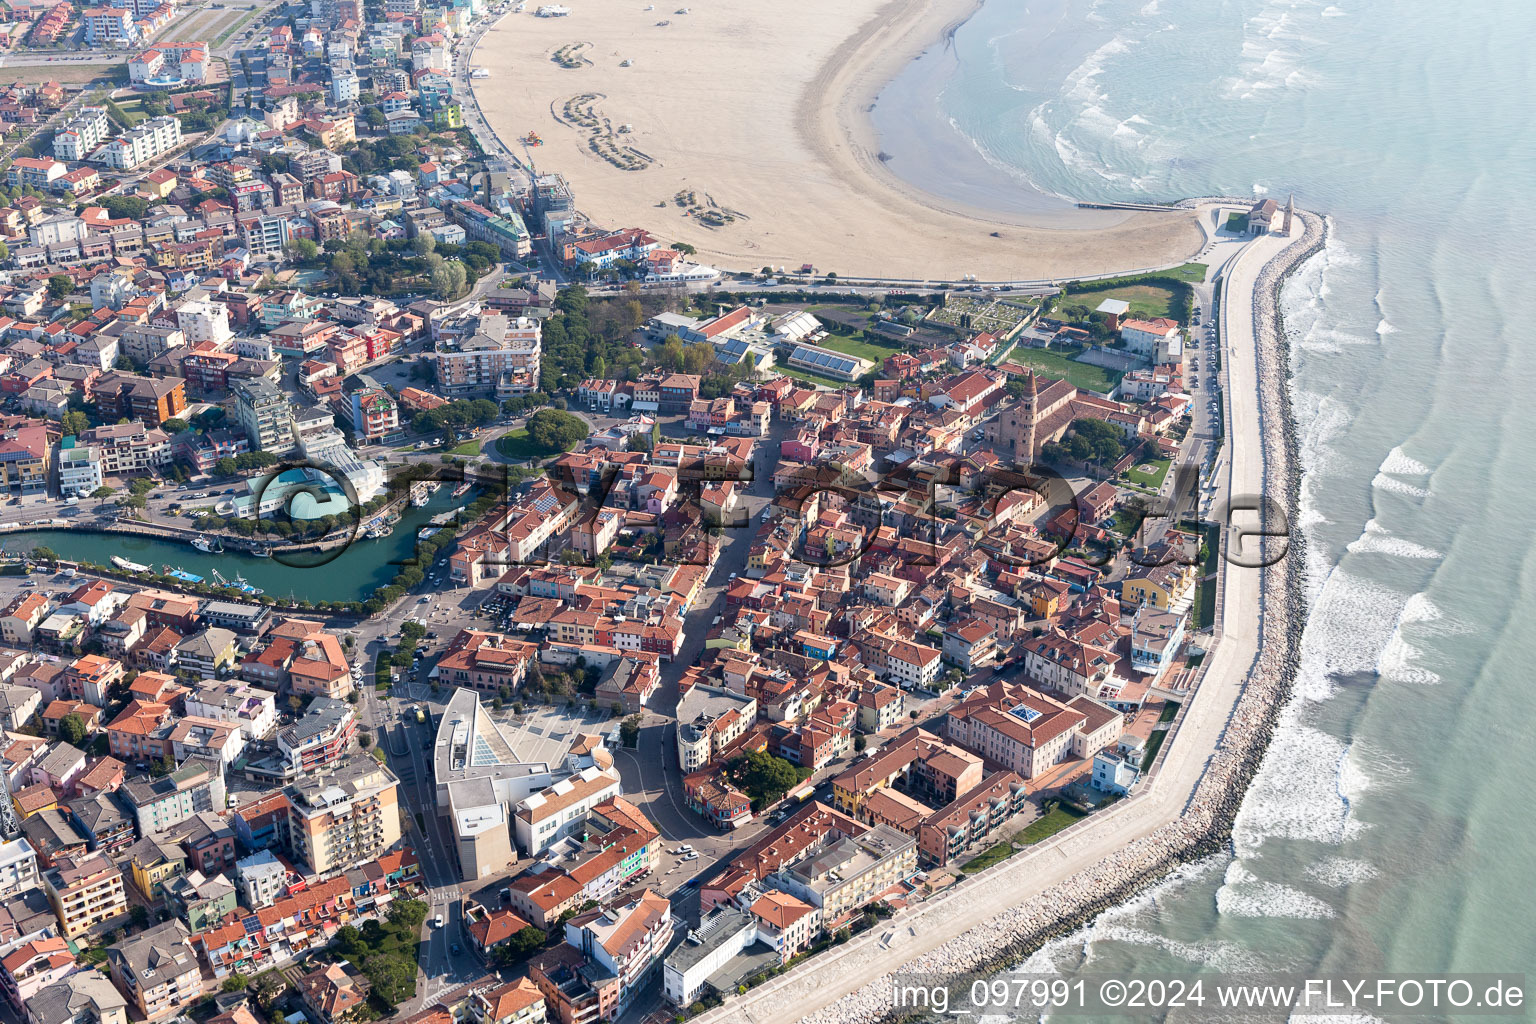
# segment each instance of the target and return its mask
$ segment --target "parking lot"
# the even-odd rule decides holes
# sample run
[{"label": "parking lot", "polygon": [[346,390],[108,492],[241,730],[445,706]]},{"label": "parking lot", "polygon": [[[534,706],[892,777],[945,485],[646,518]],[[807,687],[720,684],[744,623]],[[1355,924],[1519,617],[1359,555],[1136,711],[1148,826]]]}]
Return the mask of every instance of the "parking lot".
[{"label": "parking lot", "polygon": [[580,733],[599,733],[610,727],[605,724],[611,716],[606,709],[589,710],[582,707],[562,708],[535,705],[520,716],[507,709],[492,714],[519,758],[525,761],[556,763],[560,761]]}]

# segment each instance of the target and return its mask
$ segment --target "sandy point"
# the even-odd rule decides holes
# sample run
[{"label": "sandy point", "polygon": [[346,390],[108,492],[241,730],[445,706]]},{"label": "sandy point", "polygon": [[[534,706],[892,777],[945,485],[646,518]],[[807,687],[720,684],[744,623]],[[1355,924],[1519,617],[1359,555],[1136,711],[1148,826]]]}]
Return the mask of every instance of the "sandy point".
[{"label": "sandy point", "polygon": [[[1197,253],[1204,239],[1192,212],[1138,213],[1069,210],[1046,221],[964,208],[913,189],[884,171],[867,115],[881,88],[926,46],[943,46],[947,31],[974,11],[977,0],[842,0],[837,4],[792,0],[764,3],[747,0],[658,0],[569,0],[570,16],[538,19],[531,10],[506,16],[478,45],[472,61],[492,74],[473,83],[481,109],[500,137],[541,171],[559,171],[572,183],[580,210],[601,227],[641,226],[669,242],[691,243],[702,260],[735,269],[813,264],[822,272],[904,279],[1028,280],[1107,273],[1175,264]],[[544,143],[526,148],[520,140],[535,131]]]}]

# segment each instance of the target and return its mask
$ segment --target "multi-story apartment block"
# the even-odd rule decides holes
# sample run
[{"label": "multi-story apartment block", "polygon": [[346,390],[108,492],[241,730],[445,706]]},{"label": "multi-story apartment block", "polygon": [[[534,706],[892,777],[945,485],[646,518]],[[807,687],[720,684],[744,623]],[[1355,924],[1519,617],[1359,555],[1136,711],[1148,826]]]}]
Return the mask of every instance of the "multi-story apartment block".
[{"label": "multi-story apartment block", "polygon": [[217,811],[225,808],[225,790],[222,764],[194,756],[169,775],[156,779],[129,779],[118,791],[133,809],[141,836],[163,831],[186,820],[201,811]]},{"label": "multi-story apartment block", "polygon": [[69,119],[53,140],[53,154],[60,160],[78,162],[85,160],[90,153],[108,137],[112,126],[105,107],[93,106],[82,106],[76,115]]},{"label": "multi-story apartment block", "polygon": [[194,345],[204,342],[210,342],[216,346],[223,346],[233,336],[230,324],[228,307],[221,303],[206,301],[191,301],[182,304],[175,312],[178,327],[183,333],[187,344]]},{"label": "multi-story apartment block", "polygon": [[525,317],[510,318],[492,313],[464,317],[444,329],[439,336],[435,351],[439,387],[448,393],[493,392],[499,397],[510,397],[537,391],[540,382],[541,326],[539,321]]},{"label": "multi-story apartment block", "polygon": [[475,1024],[544,1024],[546,1017],[545,1001],[537,986],[527,978],[521,978],[487,991],[479,991],[474,994],[471,1008]]},{"label": "multi-story apartment block", "polygon": [[84,432],[79,439],[99,451],[101,471],[107,475],[133,475],[158,471],[170,465],[175,457],[169,434],[157,427],[147,426],[144,422],[135,420],[127,423],[105,424]]},{"label": "multi-story apartment block", "polygon": [[282,452],[291,447],[292,439],[290,423],[291,415],[289,400],[276,385],[262,377],[251,380],[237,381],[232,389],[235,401],[235,419],[247,436],[254,451]]},{"label": "multi-story apartment block", "polygon": [[264,739],[276,726],[276,694],[238,680],[214,681],[205,679],[198,688],[184,698],[185,714],[219,721],[239,727],[249,740]]},{"label": "multi-story apartment block", "polygon": [[142,121],[106,143],[97,151],[96,159],[108,167],[120,170],[129,170],[176,149],[182,142],[180,122],[175,116],[161,116]]},{"label": "multi-story apartment block", "polygon": [[102,7],[87,10],[83,17],[86,42],[92,45],[125,46],[137,41],[140,33],[132,10],[128,8]]},{"label": "multi-story apartment block", "polygon": [[616,981],[612,998],[602,1016],[606,1019],[616,1019],[628,1009],[634,997],[658,968],[672,938],[673,928],[670,902],[648,888],[615,903],[576,916],[565,924],[565,941]]},{"label": "multi-story apartment block", "polygon": [[95,971],[78,971],[40,992],[25,1005],[25,1024],[128,1024],[127,1003],[122,995],[105,976]]},{"label": "multi-story apartment block", "polygon": [[120,990],[128,996],[137,1012],[134,1017],[153,1023],[171,1016],[201,995],[203,991],[200,969],[185,924],[173,919],[122,941],[107,950],[110,973]]},{"label": "multi-story apartment block", "polygon": [[39,877],[39,871],[36,853],[25,839],[17,838],[0,844],[0,897],[6,897],[36,885]]},{"label": "multi-story apartment block", "polygon": [[315,875],[328,876],[378,858],[401,839],[397,796],[398,780],[388,768],[369,757],[359,757],[325,774],[300,780],[288,787],[289,813],[288,832],[292,855],[306,864]]},{"label": "multi-story apartment block", "polygon": [[0,435],[0,488],[13,493],[33,493],[47,489],[52,447],[47,438],[46,428],[41,424],[6,428]]},{"label": "multi-story apartment block", "polygon": [[82,857],[65,857],[43,875],[44,888],[67,939],[76,939],[96,926],[126,913],[128,905],[122,872],[104,853],[92,853]]},{"label": "multi-story apartment block", "polygon": [[287,869],[279,859],[268,850],[263,849],[237,862],[235,873],[239,888],[241,903],[248,908],[257,909],[271,905],[286,892],[287,884]]},{"label": "multi-story apartment block", "polygon": [[283,776],[289,777],[323,771],[337,765],[350,749],[356,733],[356,719],[351,707],[347,702],[326,697],[315,697],[299,720],[280,729],[276,735]]},{"label": "multi-story apartment block", "polygon": [[883,892],[914,874],[917,869],[917,840],[882,823],[857,836],[846,836],[832,840],[811,856],[804,857],[771,877],[776,886],[819,910],[823,927],[833,928]]}]

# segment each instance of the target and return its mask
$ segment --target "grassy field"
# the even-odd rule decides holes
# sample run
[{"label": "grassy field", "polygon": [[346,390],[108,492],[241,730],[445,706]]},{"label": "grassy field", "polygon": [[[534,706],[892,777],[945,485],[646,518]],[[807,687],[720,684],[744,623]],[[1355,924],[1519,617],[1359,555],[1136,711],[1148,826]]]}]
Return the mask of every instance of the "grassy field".
[{"label": "grassy field", "polygon": [[[1126,474],[1130,481],[1137,484],[1155,491],[1160,488],[1171,464],[1171,459],[1160,459],[1141,464],[1128,470]],[[1139,465],[1149,465],[1153,468],[1152,472],[1142,472]]]},{"label": "grassy field", "polygon": [[534,442],[525,426],[505,434],[494,442],[495,449],[505,457],[519,460],[544,458],[558,453]]},{"label": "grassy field", "polygon": [[465,456],[472,457],[481,455],[483,452],[483,447],[482,443],[474,440],[469,440],[447,450],[446,454]]},{"label": "grassy field", "polygon": [[1048,376],[1066,379],[1076,387],[1106,394],[1124,377],[1122,372],[1075,361],[1058,353],[1019,345],[1007,361],[1031,367]]},{"label": "grassy field", "polygon": [[1142,772],[1148,770],[1155,761],[1158,752],[1169,731],[1165,729],[1155,729],[1150,735],[1143,754],[1141,765]]},{"label": "grassy field", "polygon": [[114,69],[122,67],[122,61],[113,64],[63,63],[9,67],[5,69],[8,81],[20,81],[39,84],[50,80],[65,84],[85,84],[101,79],[111,79]]},{"label": "grassy field", "polygon": [[1129,316],[1133,318],[1154,318],[1165,317],[1178,319],[1178,300],[1172,289],[1157,284],[1135,284],[1099,291],[1092,290],[1080,292],[1076,290],[1069,291],[1064,301],[1071,305],[1085,305],[1091,310],[1107,299],[1119,299],[1130,304]]},{"label": "grassy field", "polygon": [[226,39],[243,27],[252,19],[262,12],[259,8],[247,12],[215,38],[213,45],[218,46],[222,45]]},{"label": "grassy field", "polygon": [[1196,283],[1203,281],[1208,269],[1207,264],[1195,263],[1188,263],[1163,273],[1167,275],[1187,282]]},{"label": "grassy field", "polygon": [[1015,844],[1027,846],[1038,843],[1063,830],[1085,815],[1081,812],[1064,805],[1058,805],[1046,814],[1032,822],[1009,839],[986,849],[964,865],[961,870],[966,873],[974,873],[1007,859],[1016,851],[1012,848]]},{"label": "grassy field", "polygon": [[786,366],[775,366],[774,371],[804,383],[823,386],[834,389],[838,389],[849,386],[850,382],[836,380],[832,378],[823,376],[799,369]]},{"label": "grassy field", "polygon": [[835,335],[830,335],[816,343],[819,347],[870,360],[878,367],[890,356],[901,352],[902,348],[898,346],[881,346],[857,338]]}]

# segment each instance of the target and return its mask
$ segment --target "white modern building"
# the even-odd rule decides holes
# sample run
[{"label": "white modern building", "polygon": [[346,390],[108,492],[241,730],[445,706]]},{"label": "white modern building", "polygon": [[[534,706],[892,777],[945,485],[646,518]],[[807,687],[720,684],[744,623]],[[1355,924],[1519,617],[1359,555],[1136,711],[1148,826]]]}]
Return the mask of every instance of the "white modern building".
[{"label": "white modern building", "polygon": [[114,169],[123,170],[131,169],[177,148],[183,142],[180,121],[174,116],[160,116],[143,121],[103,145],[93,154],[92,159]]}]

